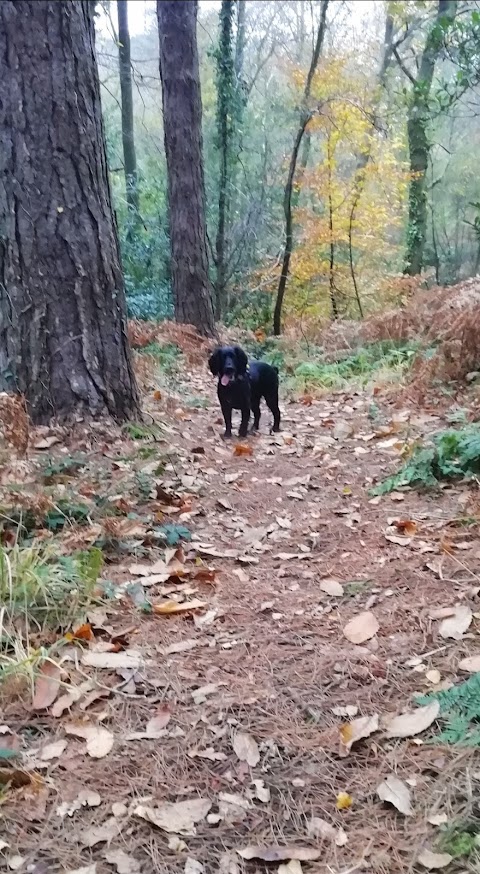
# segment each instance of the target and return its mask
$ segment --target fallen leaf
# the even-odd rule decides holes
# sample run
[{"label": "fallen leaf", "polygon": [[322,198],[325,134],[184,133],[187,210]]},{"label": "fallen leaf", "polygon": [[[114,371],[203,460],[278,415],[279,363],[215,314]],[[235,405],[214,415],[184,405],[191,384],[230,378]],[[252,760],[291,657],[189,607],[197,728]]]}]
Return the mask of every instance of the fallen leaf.
[{"label": "fallen leaf", "polygon": [[59,436],[51,435],[37,441],[34,445],[34,449],[40,450],[49,449],[55,445],[59,444],[61,442]]},{"label": "fallen leaf", "polygon": [[187,857],[184,868],[184,874],[203,874],[204,870],[204,865],[195,859],[190,857]]},{"label": "fallen leaf", "polygon": [[116,867],[118,874],[137,874],[141,868],[140,864],[134,857],[129,855],[120,849],[105,852],[105,858],[108,863]]},{"label": "fallen leaf", "polygon": [[332,713],[337,716],[342,717],[352,718],[356,716],[358,712],[358,707],[355,705],[347,705],[345,706],[340,706],[332,708]]},{"label": "fallen leaf", "polygon": [[371,716],[360,717],[350,722],[343,725],[340,729],[340,746],[339,755],[343,757],[347,756],[353,744],[359,740],[367,737],[379,729],[379,717],[377,713]]},{"label": "fallen leaf", "polygon": [[419,855],[417,859],[417,862],[429,870],[431,870],[443,868],[450,864],[454,857],[447,853],[435,853],[425,848]]},{"label": "fallen leaf", "polygon": [[53,661],[45,660],[40,667],[39,674],[35,683],[35,690],[32,705],[32,710],[42,710],[51,706],[57,697],[60,687],[61,667]]},{"label": "fallen leaf", "polygon": [[169,615],[187,612],[200,609],[206,606],[206,602],[201,601],[198,599],[193,599],[190,601],[185,601],[181,603],[171,600],[156,604],[152,604],[152,612],[157,615]]},{"label": "fallen leaf", "polygon": [[247,444],[237,443],[234,448],[233,455],[237,457],[242,456],[253,456],[253,448]]},{"label": "fallen leaf", "polygon": [[295,845],[280,846],[276,845],[268,846],[249,846],[236,851],[245,860],[260,859],[267,862],[272,862],[289,860],[310,861],[315,861],[322,855],[320,850],[308,847]]},{"label": "fallen leaf", "polygon": [[448,822],[448,818],[447,814],[443,812],[444,813],[432,814],[428,819],[429,823],[435,826],[442,825]]},{"label": "fallen leaf", "polygon": [[186,652],[197,647],[201,645],[199,641],[194,639],[189,639],[168,645],[167,647],[161,647],[161,653],[164,655]]},{"label": "fallen leaf", "polygon": [[194,828],[195,823],[205,819],[213,803],[208,799],[198,798],[174,803],[166,803],[155,808],[140,805],[135,808],[134,814],[167,832],[173,833],[190,834],[195,833]]},{"label": "fallen leaf", "polygon": [[22,867],[27,858],[19,855],[14,855],[8,859],[8,867],[13,871],[19,870]]},{"label": "fallen leaf", "polygon": [[475,673],[480,672],[480,655],[475,656],[467,657],[459,661],[458,668],[460,670],[469,673]]},{"label": "fallen leaf", "polygon": [[69,742],[65,739],[61,739],[45,745],[42,749],[40,753],[39,757],[41,761],[49,761],[56,758],[60,757],[65,750]]},{"label": "fallen leaf", "polygon": [[99,843],[105,842],[108,843],[114,838],[119,835],[122,829],[122,822],[113,816],[112,816],[99,826],[84,831],[82,838],[82,844],[87,847],[92,847]]},{"label": "fallen leaf", "polygon": [[266,787],[263,779],[258,779],[252,781],[255,788],[255,795],[257,799],[267,804],[270,800],[270,788]]},{"label": "fallen leaf", "polygon": [[344,592],[343,587],[339,581],[333,578],[325,578],[320,581],[319,587],[322,591],[331,596],[335,597],[339,597],[343,596]]},{"label": "fallen leaf", "polygon": [[390,542],[400,546],[409,546],[412,542],[412,537],[400,536],[393,534],[385,533],[385,539]]},{"label": "fallen leaf", "polygon": [[337,829],[331,824],[322,818],[314,817],[307,822],[307,832],[309,837],[316,838],[323,840],[335,841],[338,833]]},{"label": "fallen leaf", "polygon": [[241,761],[245,761],[250,767],[255,767],[260,760],[260,753],[255,739],[250,735],[244,732],[237,732],[233,741],[233,748],[237,756]]},{"label": "fallen leaf", "polygon": [[296,859],[292,859],[285,864],[280,864],[277,871],[277,874],[302,874],[302,870],[301,862]]},{"label": "fallen leaf", "polygon": [[146,727],[146,732],[149,737],[154,738],[158,736],[158,732],[163,730],[168,724],[171,718],[171,710],[166,706],[158,708],[156,715],[149,720]]},{"label": "fallen leaf", "polygon": [[345,420],[338,420],[333,429],[333,436],[335,440],[342,441],[349,438],[353,436],[354,432],[353,425]]},{"label": "fallen leaf", "polygon": [[417,528],[417,524],[415,521],[408,519],[402,519],[395,522],[395,526],[400,533],[405,536],[409,537],[415,535]]},{"label": "fallen leaf", "polygon": [[374,614],[370,611],[366,611],[359,614],[355,617],[344,627],[343,632],[344,636],[351,642],[355,644],[360,644],[374,637],[379,629],[379,624]]},{"label": "fallen leaf", "polygon": [[93,863],[93,864],[76,869],[71,869],[65,872],[65,874],[96,874],[97,863]]},{"label": "fallen leaf", "polygon": [[74,703],[78,702],[85,692],[90,691],[92,684],[88,679],[78,686],[72,686],[66,694],[60,696],[53,705],[50,711],[51,715],[58,718],[63,715],[64,711],[70,708]]},{"label": "fallen leaf", "polygon": [[130,650],[118,652],[99,652],[87,651],[83,653],[81,660],[83,665],[109,670],[130,669],[138,669],[142,663],[140,653]]},{"label": "fallen leaf", "polygon": [[438,630],[441,637],[445,639],[449,639],[460,640],[472,622],[472,612],[467,605],[457,605],[453,615],[443,620],[440,625]]},{"label": "fallen leaf", "polygon": [[349,809],[353,803],[353,799],[351,795],[346,792],[342,791],[337,794],[336,803],[336,808],[339,810]]},{"label": "fallen leaf", "polygon": [[102,758],[110,752],[114,743],[114,737],[112,733],[102,726],[90,724],[65,724],[65,733],[86,739],[86,750],[89,756],[93,758]]},{"label": "fallen leaf", "polygon": [[56,809],[56,814],[61,817],[69,816],[70,817],[78,810],[82,809],[84,807],[89,808],[98,807],[101,803],[101,797],[98,792],[86,789],[80,791],[76,798],[72,801],[68,802],[62,802]]},{"label": "fallen leaf", "polygon": [[404,738],[414,736],[424,731],[434,722],[438,715],[440,710],[440,705],[437,699],[433,702],[412,712],[407,713],[396,716],[388,720],[386,724],[387,733],[387,737],[394,738]]},{"label": "fallen leaf", "polygon": [[410,792],[407,786],[404,782],[394,775],[390,775],[377,787],[377,793],[380,799],[391,804],[401,813],[406,816],[413,815],[410,798]]},{"label": "fallen leaf", "polygon": [[434,685],[438,684],[441,679],[441,672],[437,669],[431,669],[426,672],[425,676],[428,681]]}]

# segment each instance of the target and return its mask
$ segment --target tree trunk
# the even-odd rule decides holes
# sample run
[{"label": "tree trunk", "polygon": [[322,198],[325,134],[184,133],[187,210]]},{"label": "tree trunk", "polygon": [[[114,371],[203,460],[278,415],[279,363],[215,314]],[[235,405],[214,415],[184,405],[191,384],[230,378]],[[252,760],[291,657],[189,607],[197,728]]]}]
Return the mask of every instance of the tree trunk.
[{"label": "tree trunk", "polygon": [[[369,137],[357,159],[353,187],[348,233],[349,263],[351,276],[360,317],[363,319],[364,315],[355,269],[353,246],[353,234],[357,208],[365,186],[367,167],[371,158],[371,141]],[[387,12],[385,24],[385,31],[382,58],[378,74],[372,114],[372,132],[378,123],[378,112],[381,96],[381,91],[385,84],[386,76],[392,58],[394,24],[393,17]]]},{"label": "tree trunk", "polygon": [[126,331],[126,309],[115,222],[109,188],[98,79],[94,48],[94,4],[84,0],[58,3],[53,0],[2,0],[0,7],[0,75],[2,83],[0,114],[0,385],[5,390],[24,393],[34,423],[46,423],[52,419],[67,420],[73,416],[109,414],[121,421],[138,413],[138,402]]},{"label": "tree trunk", "polygon": [[215,327],[209,280],[206,238],[205,199],[201,130],[202,110],[196,36],[197,0],[157,0],[160,56],[160,74],[162,85],[164,133],[168,180],[168,190],[173,289],[176,321],[192,324],[205,336],[215,336]]},{"label": "tree trunk", "polygon": [[412,83],[412,92],[407,123],[407,128],[410,163],[409,207],[407,245],[404,274],[412,276],[420,274],[422,269],[427,228],[427,184],[426,175],[430,153],[430,144],[428,136],[428,129],[431,118],[429,100],[436,62],[441,52],[445,31],[454,22],[457,6],[456,0],[438,0],[437,13],[433,24],[427,36],[417,77]]},{"label": "tree trunk", "polygon": [[308,124],[312,116],[311,112],[308,108],[308,101],[310,96],[312,81],[317,67],[323,44],[326,26],[326,16],[329,0],[322,0],[320,20],[309,70],[305,86],[300,120],[290,160],[289,171],[285,188],[283,205],[285,220],[285,241],[282,264],[282,270],[279,282],[274,312],[273,325],[274,336],[280,336],[282,328],[282,313],[284,297],[289,274],[290,262],[293,249],[293,220],[292,197],[299,150]]},{"label": "tree trunk", "polygon": [[237,30],[235,46],[235,72],[238,90],[242,87],[242,82],[246,37],[246,0],[237,0]]},{"label": "tree trunk", "polygon": [[215,291],[215,317],[219,321],[225,308],[227,264],[227,234],[229,222],[229,160],[231,156],[231,143],[234,88],[234,65],[232,41],[233,41],[232,30],[234,7],[234,0],[222,0],[220,15],[220,34],[217,61],[217,143],[219,155],[219,188],[215,262],[216,266]]},{"label": "tree trunk", "polygon": [[134,130],[132,82],[130,43],[128,20],[127,0],[117,0],[118,21],[119,69],[121,96],[122,126],[122,138],[124,161],[124,168],[126,188],[126,200],[133,219],[138,218],[139,207],[138,184]]}]

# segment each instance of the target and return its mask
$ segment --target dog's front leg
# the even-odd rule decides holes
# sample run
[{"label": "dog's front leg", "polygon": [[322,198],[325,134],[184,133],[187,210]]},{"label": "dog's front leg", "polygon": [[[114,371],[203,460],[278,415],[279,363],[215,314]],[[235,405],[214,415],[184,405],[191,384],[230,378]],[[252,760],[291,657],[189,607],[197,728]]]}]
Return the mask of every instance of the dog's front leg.
[{"label": "dog's front leg", "polygon": [[248,428],[250,417],[250,406],[242,408],[241,413],[241,422],[239,430],[239,437],[247,437],[248,432]]},{"label": "dog's front leg", "polygon": [[228,439],[232,437],[232,406],[223,400],[221,402],[221,407],[225,425],[224,439]]}]

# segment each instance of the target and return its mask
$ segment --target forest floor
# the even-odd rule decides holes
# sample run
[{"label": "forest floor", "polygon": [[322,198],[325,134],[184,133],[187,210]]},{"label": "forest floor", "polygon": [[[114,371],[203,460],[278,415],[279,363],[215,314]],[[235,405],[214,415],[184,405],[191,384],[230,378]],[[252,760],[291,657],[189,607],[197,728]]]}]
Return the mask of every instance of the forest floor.
[{"label": "forest floor", "polygon": [[[406,446],[447,425],[448,403],[419,410],[371,387],[282,403],[282,434],[269,436],[269,413],[264,409],[260,435],[224,444],[215,387],[204,366],[180,373],[175,387],[148,392],[146,425],[120,430],[106,425],[35,431],[29,459],[2,465],[2,507],[20,505],[35,516],[39,542],[59,556],[101,541],[106,559],[100,576],[110,599],[88,608],[88,623],[59,641],[57,632],[30,634],[31,647],[52,646],[49,659],[32,675],[34,702],[15,671],[6,674],[1,700],[0,746],[17,755],[0,768],[0,869],[40,874],[81,869],[82,874],[171,872],[232,874],[272,870],[284,873],[417,872],[441,867],[450,873],[478,871],[480,765],[474,747],[436,742],[438,710],[418,707],[415,697],[465,681],[459,662],[478,653],[480,622],[480,497],[476,481],[422,493],[408,489],[372,499],[369,487],[397,468]],[[40,523],[54,507],[69,524]],[[67,505],[87,506],[89,513],[73,522]],[[409,712],[408,725],[391,722],[393,716]],[[172,541],[190,536],[165,550],[160,531]],[[22,665],[28,679],[31,658]]]}]

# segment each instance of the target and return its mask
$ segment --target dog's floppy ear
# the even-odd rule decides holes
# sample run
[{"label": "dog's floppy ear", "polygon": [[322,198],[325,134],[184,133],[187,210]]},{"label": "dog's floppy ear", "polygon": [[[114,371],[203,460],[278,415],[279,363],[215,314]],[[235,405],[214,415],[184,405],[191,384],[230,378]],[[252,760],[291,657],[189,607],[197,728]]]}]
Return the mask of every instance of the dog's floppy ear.
[{"label": "dog's floppy ear", "polygon": [[238,373],[242,374],[246,372],[248,364],[248,358],[245,352],[238,345],[233,347],[237,365]]},{"label": "dog's floppy ear", "polygon": [[217,376],[220,372],[222,361],[222,352],[220,348],[213,352],[209,359],[208,364],[210,370],[213,375]]}]

